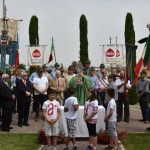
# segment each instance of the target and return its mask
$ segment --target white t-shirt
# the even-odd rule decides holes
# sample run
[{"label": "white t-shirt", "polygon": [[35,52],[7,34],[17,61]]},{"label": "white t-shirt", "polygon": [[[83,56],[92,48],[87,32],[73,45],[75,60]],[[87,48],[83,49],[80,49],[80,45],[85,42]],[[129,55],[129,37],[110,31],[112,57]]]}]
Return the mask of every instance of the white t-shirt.
[{"label": "white t-shirt", "polygon": [[[122,84],[123,82],[124,84],[124,80],[121,80],[119,77],[115,82],[117,86]],[[121,86],[118,90],[119,93],[124,93],[124,86],[125,85]],[[131,85],[129,79],[126,85],[127,88],[131,88]]]},{"label": "white t-shirt", "polygon": [[60,105],[58,101],[54,100],[52,101],[49,100],[45,101],[42,107],[42,109],[46,110],[46,116],[50,119],[48,120],[52,120],[56,119],[57,115],[57,112],[59,108],[60,110]]},{"label": "white t-shirt", "polygon": [[76,119],[77,117],[77,111],[74,110],[74,105],[77,105],[78,103],[78,101],[76,97],[70,96],[72,97],[70,97],[66,99],[64,107],[67,107],[68,108],[68,112],[66,112],[66,118],[71,119]]},{"label": "white t-shirt", "polygon": [[[86,100],[85,107],[85,115],[88,116],[92,114],[94,111],[95,115],[90,119],[97,119],[97,115],[98,105],[98,101],[96,100],[90,102],[90,100],[88,100],[87,102]],[[96,113],[95,114],[95,112],[96,112]]]},{"label": "white t-shirt", "polygon": [[[43,76],[40,78],[38,77],[34,77],[33,82],[33,84],[37,84],[36,85],[40,90],[44,90],[48,83],[48,81],[47,77]],[[35,89],[34,92],[35,95],[39,95],[39,91],[38,93]],[[43,94],[47,94],[47,90],[46,92]]]},{"label": "white t-shirt", "polygon": [[106,111],[107,117],[110,111],[110,109],[113,109],[113,113],[111,117],[109,118],[108,122],[116,122],[116,103],[114,99],[112,98],[109,102],[107,106],[107,113]]}]

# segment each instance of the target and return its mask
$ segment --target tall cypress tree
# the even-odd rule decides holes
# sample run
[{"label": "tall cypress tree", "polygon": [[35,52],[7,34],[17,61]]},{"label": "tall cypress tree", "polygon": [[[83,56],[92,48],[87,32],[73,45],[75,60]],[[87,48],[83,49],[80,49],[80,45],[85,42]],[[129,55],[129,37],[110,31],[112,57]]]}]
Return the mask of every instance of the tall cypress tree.
[{"label": "tall cypress tree", "polygon": [[38,18],[36,16],[32,16],[30,21],[29,30],[29,40],[30,46],[37,45],[39,45],[39,41],[38,28]]},{"label": "tall cypress tree", "polygon": [[[133,20],[132,15],[131,13],[127,13],[125,23],[125,33],[124,31],[125,39],[125,44],[135,45],[135,33],[133,24]],[[129,96],[130,104],[135,104],[137,101],[136,93],[136,89],[133,85],[132,88],[129,92]],[[133,64],[135,67],[136,63],[136,50],[134,53],[134,57]],[[126,47],[126,61],[127,59],[128,53],[128,49]],[[134,75],[134,72],[133,73]]]},{"label": "tall cypress tree", "polygon": [[80,60],[82,63],[84,67],[85,65],[85,63],[88,59],[88,40],[87,36],[88,32],[87,25],[87,20],[85,16],[85,15],[82,14],[80,18],[80,26],[79,24],[80,28]]}]

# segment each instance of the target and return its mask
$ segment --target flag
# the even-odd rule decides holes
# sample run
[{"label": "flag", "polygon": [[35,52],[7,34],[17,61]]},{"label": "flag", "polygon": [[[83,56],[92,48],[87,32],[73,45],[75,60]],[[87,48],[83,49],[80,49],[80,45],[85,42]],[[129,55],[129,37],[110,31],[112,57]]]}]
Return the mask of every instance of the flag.
[{"label": "flag", "polygon": [[19,47],[18,34],[17,37],[17,45],[15,58],[15,69],[17,69],[19,65],[19,53],[18,49],[19,51]]},{"label": "flag", "polygon": [[53,39],[52,37],[52,40],[51,51],[48,62],[49,64],[53,59],[53,57],[55,57],[55,61],[56,61],[55,50]]},{"label": "flag", "polygon": [[147,67],[147,71],[148,70],[150,69],[150,34],[147,40],[143,50],[142,55],[139,61],[134,68],[135,75],[134,79],[135,77],[134,84],[135,85],[136,85],[138,78],[139,75],[141,70],[142,70],[142,69]]}]

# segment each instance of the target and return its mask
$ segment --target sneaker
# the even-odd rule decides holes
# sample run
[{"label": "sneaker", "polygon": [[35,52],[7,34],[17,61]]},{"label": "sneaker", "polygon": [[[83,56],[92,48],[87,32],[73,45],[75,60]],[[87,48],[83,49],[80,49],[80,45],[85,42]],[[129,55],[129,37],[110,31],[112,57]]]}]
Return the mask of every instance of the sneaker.
[{"label": "sneaker", "polygon": [[78,150],[77,146],[75,146],[74,145],[73,150]]},{"label": "sneaker", "polygon": [[69,150],[68,147],[66,147],[62,150]]},{"label": "sneaker", "polygon": [[56,146],[55,148],[54,146],[52,150],[57,150]]}]

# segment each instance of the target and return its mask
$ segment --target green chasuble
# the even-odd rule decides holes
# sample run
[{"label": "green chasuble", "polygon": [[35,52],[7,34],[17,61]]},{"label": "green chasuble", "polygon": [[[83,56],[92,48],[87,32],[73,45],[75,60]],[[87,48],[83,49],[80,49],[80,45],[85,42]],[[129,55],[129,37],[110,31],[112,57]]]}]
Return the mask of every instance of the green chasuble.
[{"label": "green chasuble", "polygon": [[76,76],[72,77],[69,83],[69,87],[73,87],[74,89],[74,96],[77,97],[79,105],[82,106],[86,105],[85,104],[86,99],[87,101],[87,89],[91,87],[92,87],[92,82],[88,76],[84,75],[83,77],[79,77],[77,74]]}]

